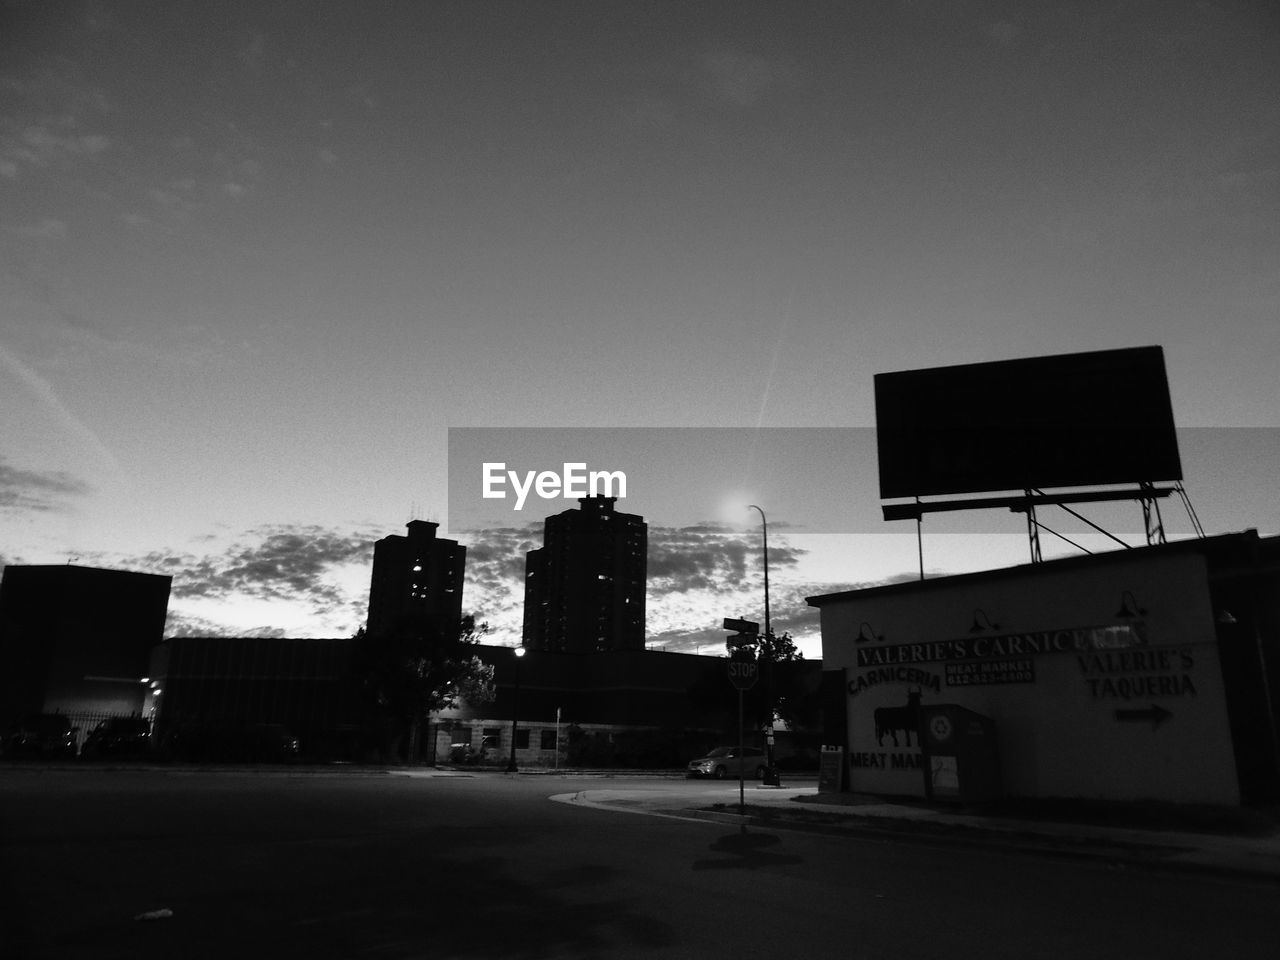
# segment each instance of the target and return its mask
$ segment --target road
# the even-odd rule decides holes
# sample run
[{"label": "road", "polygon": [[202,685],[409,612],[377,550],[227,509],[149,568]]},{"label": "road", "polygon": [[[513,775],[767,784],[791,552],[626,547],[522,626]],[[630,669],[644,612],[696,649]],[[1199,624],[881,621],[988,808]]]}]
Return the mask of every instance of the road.
[{"label": "road", "polygon": [[[979,958],[1198,958],[1260,955],[1280,937],[1280,891],[1270,885],[1115,870],[1100,864],[1001,852],[751,829],[549,803],[548,795],[609,785],[598,779],[502,776],[411,778],[393,775],[32,769],[0,767],[0,860],[7,958],[267,957],[350,958],[734,957]],[[159,920],[133,919],[157,909],[172,912]]]}]

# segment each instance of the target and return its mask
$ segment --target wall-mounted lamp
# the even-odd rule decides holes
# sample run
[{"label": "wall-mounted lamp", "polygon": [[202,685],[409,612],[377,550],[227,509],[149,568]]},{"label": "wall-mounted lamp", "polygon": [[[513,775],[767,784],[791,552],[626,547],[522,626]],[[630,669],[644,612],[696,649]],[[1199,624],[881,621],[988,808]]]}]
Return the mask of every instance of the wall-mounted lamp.
[{"label": "wall-mounted lamp", "polygon": [[992,621],[985,611],[979,608],[975,608],[973,612],[973,620],[969,632],[976,633],[989,629],[996,630],[1000,629],[1000,624]]},{"label": "wall-mounted lamp", "polygon": [[884,636],[876,634],[873,627],[865,621],[860,624],[859,632],[855,639],[856,642],[868,642],[875,641],[880,642],[885,640]]},{"label": "wall-mounted lamp", "polygon": [[1130,619],[1141,616],[1145,616],[1148,611],[1139,605],[1133,593],[1127,589],[1122,592],[1122,602],[1120,607],[1115,616],[1119,618]]},{"label": "wall-mounted lamp", "polygon": [[1216,615],[1216,623],[1220,625],[1233,625],[1238,623],[1237,618],[1228,610],[1224,608],[1219,610]]}]

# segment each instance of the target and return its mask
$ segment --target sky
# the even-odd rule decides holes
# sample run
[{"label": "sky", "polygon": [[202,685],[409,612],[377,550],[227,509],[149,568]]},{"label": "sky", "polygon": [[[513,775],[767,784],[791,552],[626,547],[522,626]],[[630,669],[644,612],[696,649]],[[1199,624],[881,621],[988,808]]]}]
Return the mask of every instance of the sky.
[{"label": "sky", "polygon": [[[241,2],[0,0],[0,564],[77,563],[173,575],[168,633],[349,636],[364,620],[373,541],[423,517],[469,548],[464,607],[492,625],[491,642],[518,643],[524,551],[540,545],[541,518],[570,504],[538,504],[491,527],[450,525],[450,431],[600,428],[873,428],[875,373],[1149,344],[1164,348],[1176,424],[1195,439],[1183,446],[1185,483],[1207,532],[1279,532],[1280,443],[1280,15],[1269,2],[1003,2],[904,0],[842,4],[735,2]],[[747,501],[767,510],[774,627],[791,630],[815,656],[817,621],[804,596],[919,576],[914,524],[813,532],[784,494],[787,475],[874,518],[879,494],[866,456],[853,471],[802,441],[778,464],[725,462],[703,503],[674,504],[634,486],[628,496],[650,523],[648,630],[653,647],[712,653],[725,615],[761,619],[761,528]],[[1027,562],[1025,527],[1008,515],[928,520],[922,547],[929,575]],[[1193,529],[1168,503],[1164,516],[1173,537]],[[1132,532],[1136,505],[1105,521]]]}]

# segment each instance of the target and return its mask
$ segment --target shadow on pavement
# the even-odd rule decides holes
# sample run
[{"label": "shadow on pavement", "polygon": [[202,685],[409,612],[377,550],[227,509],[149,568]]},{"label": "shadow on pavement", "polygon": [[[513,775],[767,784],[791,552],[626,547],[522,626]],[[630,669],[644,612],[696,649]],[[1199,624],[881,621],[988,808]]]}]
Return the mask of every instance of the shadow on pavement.
[{"label": "shadow on pavement", "polygon": [[738,831],[721,837],[708,847],[713,853],[726,855],[715,858],[695,861],[691,867],[695,870],[722,869],[755,869],[803,863],[802,857],[773,852],[770,848],[777,846],[781,841],[778,835],[750,832],[744,824]]}]

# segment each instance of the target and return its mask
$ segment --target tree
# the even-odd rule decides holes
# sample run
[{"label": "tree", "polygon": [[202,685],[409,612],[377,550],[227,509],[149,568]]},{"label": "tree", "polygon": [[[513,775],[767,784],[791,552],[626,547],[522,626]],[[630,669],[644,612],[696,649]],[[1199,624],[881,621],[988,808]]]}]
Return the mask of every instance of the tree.
[{"label": "tree", "polygon": [[[744,711],[747,723],[753,728],[762,732],[771,727],[776,717],[791,726],[805,708],[791,682],[787,664],[804,660],[789,632],[779,635],[770,633],[757,636],[752,650],[759,669],[759,682],[744,696]],[[734,647],[730,644],[731,656]],[[769,706],[772,699],[772,712]]]},{"label": "tree", "polygon": [[429,629],[403,630],[383,636],[369,637],[362,629],[357,633],[358,668],[366,703],[379,715],[407,733],[407,760],[412,763],[416,759],[420,727],[432,713],[453,706],[462,698],[472,703],[491,702],[495,697],[494,667],[485,663],[474,653],[474,648],[489,631],[488,623],[476,625],[474,616],[468,615],[462,619],[455,636]]}]

